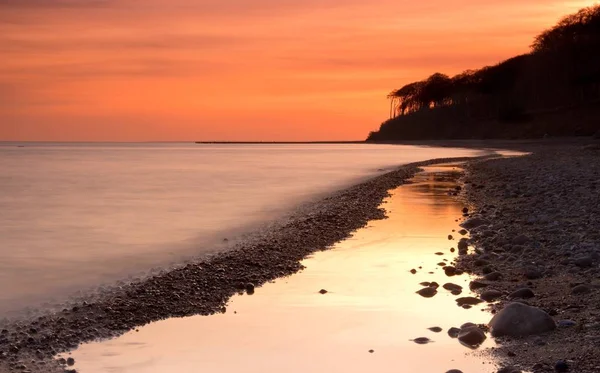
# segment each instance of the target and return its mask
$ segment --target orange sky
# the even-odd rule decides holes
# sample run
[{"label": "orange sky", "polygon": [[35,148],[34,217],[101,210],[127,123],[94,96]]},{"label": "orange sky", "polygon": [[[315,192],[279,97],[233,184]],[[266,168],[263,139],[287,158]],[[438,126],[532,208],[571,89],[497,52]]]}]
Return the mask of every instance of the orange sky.
[{"label": "orange sky", "polygon": [[389,115],[385,96],[391,90],[437,71],[453,74],[469,68],[477,68],[526,51],[534,35],[566,14],[597,2],[577,0],[450,0],[151,0],[0,0],[0,140],[97,141],[258,140],[361,140]]}]

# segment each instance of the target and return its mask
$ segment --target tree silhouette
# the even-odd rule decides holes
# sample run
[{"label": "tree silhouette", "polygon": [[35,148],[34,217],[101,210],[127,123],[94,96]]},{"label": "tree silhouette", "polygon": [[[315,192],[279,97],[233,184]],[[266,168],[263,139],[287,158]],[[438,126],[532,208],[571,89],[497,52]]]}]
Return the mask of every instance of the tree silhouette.
[{"label": "tree silhouette", "polygon": [[[390,92],[390,119],[382,124],[379,130],[369,134],[369,140],[387,140],[408,138],[455,137],[492,137],[513,136],[520,137],[535,136],[551,132],[570,135],[595,133],[598,129],[596,117],[600,117],[600,5],[594,5],[562,18],[558,23],[535,37],[529,53],[510,58],[495,65],[475,70],[467,70],[451,78],[438,72],[423,80],[410,83]],[[571,119],[558,120],[559,116],[573,115],[578,109],[580,114],[575,125]],[[552,117],[544,113],[557,113]]]}]

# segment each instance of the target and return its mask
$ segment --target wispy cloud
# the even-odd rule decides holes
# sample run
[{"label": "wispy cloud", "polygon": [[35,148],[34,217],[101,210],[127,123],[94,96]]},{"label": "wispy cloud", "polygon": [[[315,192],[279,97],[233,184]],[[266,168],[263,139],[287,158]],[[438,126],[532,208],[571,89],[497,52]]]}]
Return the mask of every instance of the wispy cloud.
[{"label": "wispy cloud", "polygon": [[5,8],[35,9],[48,8],[92,8],[105,7],[115,2],[115,0],[0,0],[0,8],[4,7]]}]

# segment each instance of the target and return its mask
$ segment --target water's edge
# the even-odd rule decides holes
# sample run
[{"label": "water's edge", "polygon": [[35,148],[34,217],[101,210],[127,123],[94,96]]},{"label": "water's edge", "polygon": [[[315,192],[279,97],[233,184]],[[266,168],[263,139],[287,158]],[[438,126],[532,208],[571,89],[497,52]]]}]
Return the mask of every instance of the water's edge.
[{"label": "water's edge", "polygon": [[[75,348],[78,344],[96,339],[118,336],[136,327],[165,318],[195,315],[207,315],[223,311],[228,299],[236,293],[278,278],[290,275],[302,269],[300,261],[313,252],[324,249],[350,236],[352,232],[366,225],[370,220],[381,219],[386,216],[379,206],[390,190],[402,184],[416,173],[420,167],[438,163],[459,162],[487,158],[491,156],[434,159],[405,165],[395,170],[338,192],[304,208],[284,224],[252,241],[238,244],[233,250],[217,254],[198,262],[158,274],[145,280],[113,288],[95,299],[77,302],[61,312],[39,317],[34,320],[9,322],[3,327],[7,330],[0,351],[9,361],[34,358],[49,361],[56,353]],[[44,372],[51,368],[59,371],[63,369],[58,366],[44,366]]]}]

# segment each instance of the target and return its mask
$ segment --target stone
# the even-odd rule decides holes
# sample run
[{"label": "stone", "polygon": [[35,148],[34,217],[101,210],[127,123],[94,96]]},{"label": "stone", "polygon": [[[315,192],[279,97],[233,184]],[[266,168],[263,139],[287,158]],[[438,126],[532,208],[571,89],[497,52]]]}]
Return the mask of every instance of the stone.
[{"label": "stone", "polygon": [[506,366],[508,367],[504,367],[497,371],[497,373],[522,373],[520,369],[510,366]]},{"label": "stone", "polygon": [[582,284],[580,285],[578,285],[572,288],[571,293],[575,295],[587,294],[591,292],[591,288],[589,286]]},{"label": "stone", "polygon": [[462,291],[462,286],[452,283],[445,283],[443,286],[443,288],[449,291]]},{"label": "stone", "polygon": [[322,289],[318,292],[323,295],[328,293],[328,291],[324,289]]},{"label": "stone", "polygon": [[526,267],[523,271],[524,276],[528,279],[538,279],[542,277],[543,277],[543,275],[542,271],[535,267],[529,266],[531,267]]},{"label": "stone", "polygon": [[486,337],[485,333],[477,326],[470,326],[465,328],[462,328],[458,336],[458,340],[462,343],[470,347],[476,347],[485,341]]},{"label": "stone", "polygon": [[489,222],[481,217],[476,216],[468,219],[461,223],[460,226],[468,230],[472,229],[485,225],[489,224]]},{"label": "stone", "polygon": [[555,364],[554,368],[556,372],[566,372],[569,370],[569,366],[567,362],[564,360],[558,360]]},{"label": "stone", "polygon": [[540,309],[520,303],[515,302],[509,304],[494,316],[488,324],[494,337],[505,336],[517,337],[540,334],[554,330],[556,326],[555,322],[547,313]]},{"label": "stone", "polygon": [[245,287],[247,294],[251,295],[254,294],[255,290],[255,288],[254,284],[251,283],[247,283],[245,286]]},{"label": "stone", "polygon": [[443,268],[446,275],[450,277],[454,276],[456,273],[456,268],[452,266],[446,266]]},{"label": "stone", "polygon": [[448,240],[453,240],[453,236],[452,235],[448,235]]},{"label": "stone", "polygon": [[512,292],[508,297],[512,299],[516,298],[527,299],[535,297],[534,293],[531,289],[527,288],[522,288]]},{"label": "stone", "polygon": [[441,327],[437,327],[438,326],[434,327],[431,327],[427,329],[433,332],[438,333],[442,331],[443,329]]},{"label": "stone", "polygon": [[435,255],[441,256],[445,254],[442,252],[437,252],[436,251]]},{"label": "stone", "polygon": [[465,229],[462,229],[457,232],[462,235],[463,235],[463,236],[467,234],[469,232]]},{"label": "stone", "polygon": [[486,287],[488,286],[488,284],[477,280],[474,280],[470,282],[469,287],[472,290],[474,290]]},{"label": "stone", "polygon": [[486,266],[490,264],[489,261],[488,261],[484,259],[476,259],[473,264],[478,267],[481,267]]},{"label": "stone", "polygon": [[[465,206],[462,210],[463,213],[465,214],[469,212],[469,209],[466,207]],[[600,133],[600,131],[597,132]]]},{"label": "stone", "polygon": [[434,281],[429,283],[429,287],[431,287],[435,289],[439,288],[439,284],[436,282]]},{"label": "stone", "polygon": [[502,276],[503,275],[499,272],[495,271],[496,272],[493,272],[486,274],[483,278],[488,281],[495,281],[499,280]]},{"label": "stone", "polygon": [[419,344],[426,344],[431,342],[431,340],[429,338],[425,337],[419,337],[414,339],[410,341],[414,341],[412,342]]},{"label": "stone", "polygon": [[416,292],[418,294],[426,298],[430,298],[436,295],[437,294],[437,290],[435,288],[431,287],[426,287]]},{"label": "stone", "polygon": [[585,268],[590,267],[593,265],[593,260],[591,256],[581,256],[574,259],[573,262],[575,265],[581,268]]},{"label": "stone", "polygon": [[415,274],[418,272],[414,269],[412,269],[411,268],[410,273]]},{"label": "stone", "polygon": [[74,358],[70,357],[66,360],[67,365],[69,366],[73,366],[75,363],[75,362]]},{"label": "stone", "polygon": [[512,239],[512,243],[516,245],[525,245],[529,240],[529,238],[527,236],[523,235],[518,235]]},{"label": "stone", "polygon": [[452,369],[450,370],[449,370],[445,373],[463,373],[463,372],[457,369]]},{"label": "stone", "polygon": [[458,242],[457,246],[459,251],[466,251],[468,248],[468,240],[465,238],[461,238]]},{"label": "stone", "polygon": [[451,327],[447,332],[448,335],[452,338],[457,338],[459,333],[460,333],[460,329],[455,327]]},{"label": "stone", "polygon": [[462,307],[464,305],[476,305],[483,302],[481,299],[473,297],[462,297],[456,299],[457,304]]},{"label": "stone", "polygon": [[482,273],[485,275],[489,274],[494,272],[494,270],[492,266],[490,265],[488,265],[482,268]]},{"label": "stone", "polygon": [[481,299],[487,302],[492,302],[498,299],[502,296],[502,292],[499,291],[494,289],[489,289],[484,291],[483,291],[480,296]]},{"label": "stone", "polygon": [[572,327],[576,325],[576,322],[572,320],[559,320],[557,324],[559,328],[565,328]]}]

